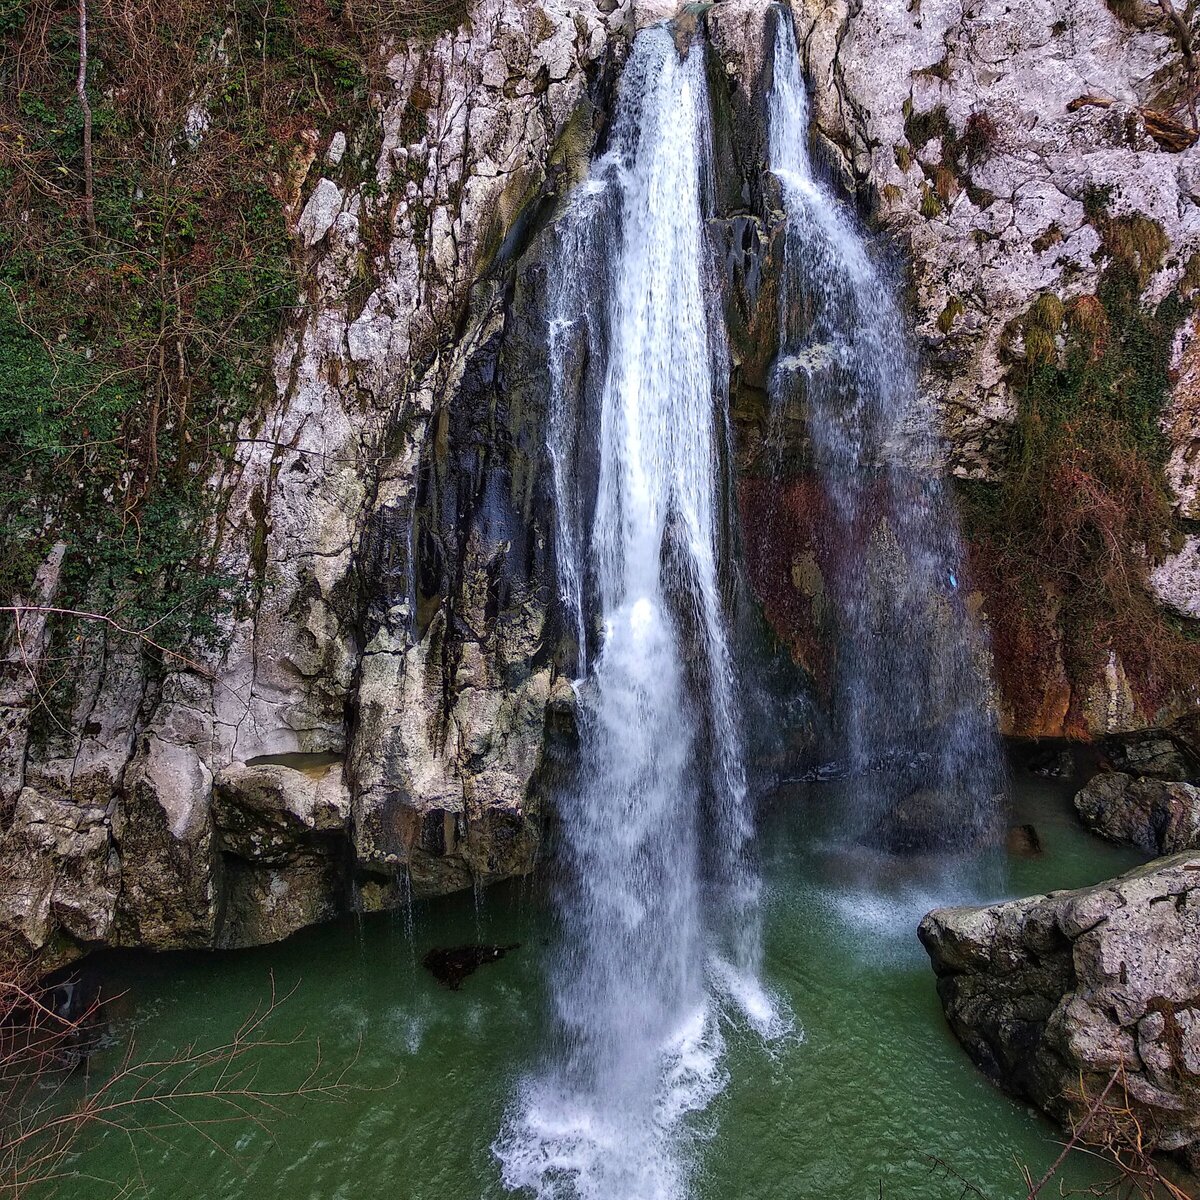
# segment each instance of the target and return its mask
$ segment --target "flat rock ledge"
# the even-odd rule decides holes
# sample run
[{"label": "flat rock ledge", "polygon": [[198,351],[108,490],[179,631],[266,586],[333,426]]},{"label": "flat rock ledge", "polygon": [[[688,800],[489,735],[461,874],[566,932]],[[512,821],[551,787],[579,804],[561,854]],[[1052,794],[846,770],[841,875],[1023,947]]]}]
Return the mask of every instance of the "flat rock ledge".
[{"label": "flat rock ledge", "polygon": [[1145,1148],[1179,1155],[1192,1171],[1200,1171],[1200,852],[1166,857],[1099,885],[987,906],[938,909],[925,916],[918,931],[938,978],[938,991],[949,1025],[978,1067],[1007,1091],[1032,1101],[1067,1128],[1078,1125],[1115,1076],[1115,1082],[1086,1132],[1089,1141],[1128,1137],[1139,1129]]}]

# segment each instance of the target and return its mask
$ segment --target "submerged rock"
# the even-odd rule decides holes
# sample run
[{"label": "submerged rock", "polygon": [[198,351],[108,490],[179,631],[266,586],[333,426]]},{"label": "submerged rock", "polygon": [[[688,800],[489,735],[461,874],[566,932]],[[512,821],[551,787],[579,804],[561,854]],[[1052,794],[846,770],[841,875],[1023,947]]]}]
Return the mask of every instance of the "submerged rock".
[{"label": "submerged rock", "polygon": [[1033,858],[1041,856],[1044,852],[1041,840],[1036,828],[1031,824],[1022,824],[1009,827],[1006,837],[1006,848],[1009,854],[1021,857]]},{"label": "submerged rock", "polygon": [[459,990],[464,979],[475,972],[480,967],[497,961],[511,951],[519,949],[520,942],[506,945],[492,945],[484,944],[434,948],[423,957],[422,964],[439,982],[451,990]]},{"label": "submerged rock", "polygon": [[1193,1170],[1200,1168],[1200,855],[1184,854],[1160,860],[1093,887],[988,906],[939,909],[925,916],[918,931],[938,977],[938,992],[951,1028],[978,1067],[1004,1088],[1033,1102],[1068,1127],[1079,1123],[1112,1080],[1109,1095],[1088,1128],[1085,1140],[1132,1137],[1135,1127],[1146,1149],[1179,1153]]},{"label": "submerged rock", "polygon": [[970,811],[968,801],[959,793],[950,789],[922,788],[911,793],[890,808],[869,835],[873,843],[892,853],[903,854],[959,850],[999,841],[1001,831],[983,826],[978,828],[965,822],[964,813]]}]

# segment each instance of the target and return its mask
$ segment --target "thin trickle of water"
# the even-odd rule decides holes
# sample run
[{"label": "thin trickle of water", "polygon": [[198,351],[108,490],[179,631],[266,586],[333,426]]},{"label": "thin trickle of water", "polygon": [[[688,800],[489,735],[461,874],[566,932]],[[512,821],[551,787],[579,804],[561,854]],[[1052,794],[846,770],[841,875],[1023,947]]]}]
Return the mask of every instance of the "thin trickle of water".
[{"label": "thin trickle of water", "polygon": [[780,9],[776,30],[773,81],[768,100],[770,168],[777,178],[787,219],[780,305],[780,351],[773,377],[774,408],[803,412],[811,441],[811,456],[825,501],[822,562],[838,628],[833,681],[833,752],[848,768],[852,834],[894,849],[974,847],[994,835],[1003,771],[987,699],[986,648],[963,597],[962,551],[954,511],[937,469],[938,442],[931,415],[919,398],[913,343],[896,298],[899,292],[847,204],[815,173],[809,156],[808,101],[790,18]]},{"label": "thin trickle of water", "polygon": [[[609,149],[576,193],[560,225],[550,287],[551,459],[559,504],[557,542],[560,594],[579,641],[579,760],[575,777],[558,798],[564,880],[557,895],[562,939],[549,979],[558,1053],[522,1088],[496,1147],[507,1186],[531,1188],[539,1197],[663,1200],[687,1195],[691,1161],[688,1115],[704,1107],[724,1084],[719,1006],[724,998],[767,1033],[779,1022],[758,980],[757,875],[746,859],[751,827],[718,565],[727,372],[710,305],[704,218],[709,131],[702,46],[682,61],[666,28],[640,33],[623,76]],[[594,445],[595,493],[590,522],[586,510],[582,445]],[[589,655],[587,632],[597,624],[602,632]]]}]

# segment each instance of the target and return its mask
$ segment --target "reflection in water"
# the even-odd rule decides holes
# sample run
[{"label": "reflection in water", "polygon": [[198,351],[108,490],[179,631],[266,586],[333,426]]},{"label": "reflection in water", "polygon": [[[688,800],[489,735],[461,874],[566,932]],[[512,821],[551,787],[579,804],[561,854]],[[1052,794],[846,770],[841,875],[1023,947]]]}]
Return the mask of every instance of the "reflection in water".
[{"label": "reflection in water", "polygon": [[[277,1035],[304,1034],[301,1044],[265,1059],[263,1083],[293,1077],[310,1063],[312,1039],[319,1037],[326,1062],[358,1061],[352,1077],[367,1088],[332,1106],[300,1105],[270,1134],[248,1129],[244,1148],[229,1158],[184,1129],[138,1147],[149,1200],[330,1200],[507,1197],[489,1144],[519,1074],[538,1061],[547,1031],[539,1015],[542,966],[551,935],[551,919],[539,895],[515,885],[489,889],[481,918],[482,941],[523,948],[465,979],[457,993],[442,988],[419,964],[428,949],[477,940],[474,901],[467,895],[415,905],[415,947],[400,920],[381,915],[362,922],[361,941],[347,922],[310,929],[280,945],[228,954],[121,956],[106,959],[107,988],[127,994],[116,1014],[117,1034],[136,1033],[141,1054],[226,1038],[267,992],[271,972],[281,994],[296,986],[277,1023]],[[760,1200],[770,1197],[834,1200],[877,1196],[880,1182],[891,1199],[957,1200],[962,1188],[930,1176],[927,1155],[940,1155],[993,1198],[1017,1194],[1016,1157],[1039,1175],[1058,1154],[1058,1130],[990,1086],[946,1030],[927,959],[915,939],[914,879],[901,876],[865,891],[855,863],[821,832],[834,800],[814,785],[792,787],[773,797],[764,826],[764,979],[794,1011],[805,1035],[767,1043],[743,1029],[725,1029],[727,1087],[703,1119],[693,1191],[698,1200]],[[1093,883],[1135,865],[1136,855],[1087,835],[1070,809],[1071,784],[1015,773],[1012,822],[1035,824],[1046,852],[1039,858],[1015,857],[1008,864],[1010,895]],[[71,1200],[106,1200],[116,1193],[94,1177],[128,1181],[138,1169],[123,1138],[98,1137],[76,1164],[90,1178],[63,1186]],[[1100,1177],[1080,1158],[1065,1176],[1068,1186],[1082,1186]],[[92,1064],[97,1072],[115,1059],[116,1048]],[[966,881],[983,897],[987,880]]]}]

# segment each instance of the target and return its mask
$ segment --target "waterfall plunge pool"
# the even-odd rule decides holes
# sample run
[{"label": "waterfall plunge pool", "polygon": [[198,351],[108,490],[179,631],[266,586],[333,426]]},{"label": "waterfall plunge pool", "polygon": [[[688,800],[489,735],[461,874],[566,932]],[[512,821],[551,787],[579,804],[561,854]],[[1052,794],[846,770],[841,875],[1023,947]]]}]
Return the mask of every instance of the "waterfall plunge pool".
[{"label": "waterfall plunge pool", "polygon": [[[288,1086],[310,1065],[317,1037],[326,1063],[355,1062],[349,1076],[360,1086],[337,1101],[293,1101],[269,1132],[247,1124],[215,1131],[216,1146],[197,1130],[178,1129],[131,1144],[120,1134],[90,1135],[72,1166],[80,1174],[61,1190],[73,1200],[103,1200],[134,1180],[133,1195],[196,1200],[471,1200],[507,1196],[491,1146],[517,1083],[538,1061],[545,1003],[541,971],[551,939],[549,908],[534,884],[491,888],[479,909],[468,894],[416,905],[410,938],[405,914],[341,921],[308,930],[278,945],[240,952],[109,956],[96,962],[106,994],[123,993],[107,1007],[115,1046],[93,1058],[92,1071],[107,1071],[130,1036],[142,1058],[226,1040],[274,987],[285,999],[271,1025],[271,1036],[301,1041],[263,1054],[260,1084]],[[726,1028],[725,1090],[699,1117],[692,1191],[697,1200],[835,1200],[883,1196],[892,1200],[957,1200],[964,1187],[931,1162],[938,1158],[994,1200],[1018,1191],[1017,1160],[1039,1175],[1058,1154],[1058,1130],[1032,1110],[1000,1093],[975,1069],[944,1024],[929,963],[914,934],[923,911],[948,897],[897,881],[883,891],[864,889],[861,859],[824,839],[820,826],[828,785],[797,785],[773,797],[762,827],[766,982],[792,1008],[797,1033],[768,1044],[746,1029]],[[1090,836],[1076,821],[1069,801],[1075,783],[1040,778],[1014,769],[1010,819],[1035,825],[1045,852],[1039,857],[1009,857],[1003,893],[1013,896],[1098,882],[1136,864],[1138,856]],[[441,987],[420,963],[430,948],[478,942],[520,947],[467,977],[458,992]],[[1070,1161],[1062,1177],[1077,1187],[1099,1178],[1096,1167],[1080,1156]],[[978,897],[996,881],[960,879]]]}]

